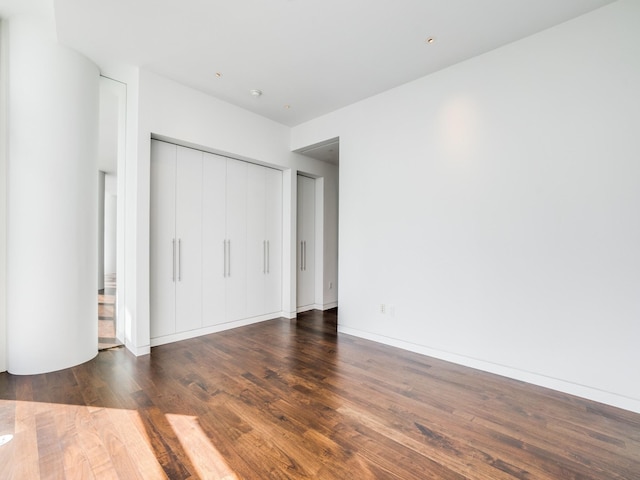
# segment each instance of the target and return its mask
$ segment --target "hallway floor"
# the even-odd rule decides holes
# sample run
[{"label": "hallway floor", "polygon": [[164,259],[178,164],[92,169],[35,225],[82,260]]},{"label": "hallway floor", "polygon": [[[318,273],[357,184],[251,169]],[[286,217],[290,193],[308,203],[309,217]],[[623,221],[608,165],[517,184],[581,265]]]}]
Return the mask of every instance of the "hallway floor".
[{"label": "hallway floor", "polygon": [[105,288],[98,293],[98,349],[103,350],[122,345],[116,337],[115,312],[116,288],[116,281],[115,274],[105,275]]}]

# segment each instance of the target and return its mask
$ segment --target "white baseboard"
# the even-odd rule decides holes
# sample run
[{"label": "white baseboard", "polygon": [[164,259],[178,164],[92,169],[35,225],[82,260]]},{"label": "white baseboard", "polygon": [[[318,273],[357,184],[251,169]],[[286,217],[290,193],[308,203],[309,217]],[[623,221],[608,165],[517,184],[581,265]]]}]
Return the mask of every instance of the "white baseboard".
[{"label": "white baseboard", "polygon": [[640,400],[578,384],[510,367],[434,349],[428,347],[373,333],[338,325],[338,332],[351,335],[395,347],[487,372],[558,391],[634,412],[640,414]]},{"label": "white baseboard", "polygon": [[150,346],[153,347],[179,341],[228,330],[281,317],[283,312],[277,312],[275,313],[243,319],[211,326],[159,337],[152,338]]},{"label": "white baseboard", "polygon": [[124,342],[125,347],[133,354],[136,356],[141,356],[150,354],[150,345],[140,346],[142,347],[137,347],[131,344],[131,342]]},{"label": "white baseboard", "polygon": [[297,313],[301,313],[312,310],[317,309],[318,309],[318,306],[316,304],[312,304],[310,305],[303,306],[301,307],[297,307]]},{"label": "white baseboard", "polygon": [[297,313],[300,313],[312,310],[316,310],[323,311],[338,307],[338,302],[336,301],[337,302],[332,302],[325,304],[313,304],[300,307],[297,308]]}]

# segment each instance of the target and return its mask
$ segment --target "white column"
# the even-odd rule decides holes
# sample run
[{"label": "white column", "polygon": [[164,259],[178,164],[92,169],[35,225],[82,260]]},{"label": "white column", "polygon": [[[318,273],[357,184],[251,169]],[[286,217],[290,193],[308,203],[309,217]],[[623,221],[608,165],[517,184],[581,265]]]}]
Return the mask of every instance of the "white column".
[{"label": "white column", "polygon": [[82,363],[94,357],[97,352],[97,164],[99,73],[95,65],[79,54],[58,45],[46,25],[34,19],[20,17],[9,20],[9,119],[7,316],[8,370],[15,374],[34,374],[57,370]]}]

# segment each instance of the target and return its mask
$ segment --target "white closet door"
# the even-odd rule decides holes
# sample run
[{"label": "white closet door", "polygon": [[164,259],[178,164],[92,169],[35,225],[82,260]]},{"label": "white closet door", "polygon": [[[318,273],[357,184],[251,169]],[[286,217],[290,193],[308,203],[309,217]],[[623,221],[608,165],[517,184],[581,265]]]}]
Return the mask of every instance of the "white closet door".
[{"label": "white closet door", "polygon": [[226,221],[227,253],[228,257],[227,266],[226,291],[226,321],[232,321],[246,318],[246,291],[247,287],[246,272],[246,242],[247,194],[247,163],[228,159],[227,164],[227,188]]},{"label": "white closet door", "polygon": [[216,155],[205,153],[203,159],[203,215],[202,219],[203,227],[203,326],[212,326],[225,322],[226,259],[227,246],[226,241],[226,171],[227,159]]},{"label": "white closet door", "polygon": [[202,152],[190,148],[178,147],[177,154],[176,183],[176,226],[177,248],[176,269],[177,273],[176,294],[176,332],[182,332],[202,327],[202,156]]},{"label": "white closet door", "polygon": [[266,168],[265,173],[265,235],[267,243],[267,272],[266,277],[264,314],[282,311],[282,210],[283,206],[282,195],[282,171]]},{"label": "white closet door", "polygon": [[310,307],[315,303],[315,247],[314,243],[315,233],[315,180],[304,176],[298,176],[297,219],[297,234],[298,238],[297,247],[297,304],[298,308]]},{"label": "white closet door", "polygon": [[151,141],[150,241],[150,334],[153,338],[175,333],[175,294],[176,276],[174,258],[177,249],[175,234],[175,200],[176,146],[163,142]]},{"label": "white closet door", "polygon": [[265,287],[267,271],[267,243],[265,233],[265,186],[265,174],[266,168],[257,165],[249,164],[247,168],[247,267],[247,317],[253,317],[264,313],[265,297]]}]

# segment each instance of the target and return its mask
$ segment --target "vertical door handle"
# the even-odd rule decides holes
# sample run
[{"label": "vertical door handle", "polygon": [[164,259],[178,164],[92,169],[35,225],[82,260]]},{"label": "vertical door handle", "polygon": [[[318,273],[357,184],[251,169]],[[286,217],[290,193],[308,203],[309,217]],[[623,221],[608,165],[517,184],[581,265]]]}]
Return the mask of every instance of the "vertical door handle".
[{"label": "vertical door handle", "polygon": [[228,277],[231,277],[231,239],[227,240],[228,244],[228,269],[227,273]]},{"label": "vertical door handle", "polygon": [[267,253],[267,268],[266,270],[268,275],[270,272],[270,241],[268,240],[266,241]]},{"label": "vertical door handle", "polygon": [[226,244],[226,240],[227,239],[223,240],[223,277],[226,278],[226,271],[227,253]]},{"label": "vertical door handle", "polygon": [[176,278],[176,242],[174,237],[172,240],[172,281],[175,282]]},{"label": "vertical door handle", "polygon": [[178,239],[178,281],[181,281],[181,239]]},{"label": "vertical door handle", "polygon": [[304,264],[303,264],[304,246],[303,248],[304,243],[302,240],[300,243],[300,270],[303,271],[304,267],[303,269]]},{"label": "vertical door handle", "polygon": [[225,277],[228,277],[229,275],[228,267],[229,263],[229,246],[228,244],[229,240],[227,239],[223,242],[225,242]]},{"label": "vertical door handle", "polygon": [[306,260],[307,254],[306,245],[306,241],[304,241],[304,269],[306,272]]},{"label": "vertical door handle", "polygon": [[266,274],[266,242],[267,241],[263,240],[263,274]]}]

